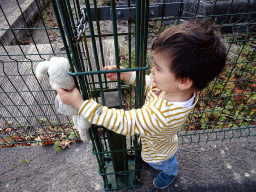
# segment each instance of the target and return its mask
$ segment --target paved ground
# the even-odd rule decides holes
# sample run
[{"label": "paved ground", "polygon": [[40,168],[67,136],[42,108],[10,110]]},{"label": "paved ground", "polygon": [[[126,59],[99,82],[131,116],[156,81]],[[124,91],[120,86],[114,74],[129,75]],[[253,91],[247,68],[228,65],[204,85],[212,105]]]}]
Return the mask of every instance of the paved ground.
[{"label": "paved ground", "polygon": [[[16,0],[0,0],[0,4],[2,9],[3,9],[5,14],[8,15],[12,14],[17,10],[18,13],[18,6],[16,2]],[[4,23],[6,20],[2,11],[0,11],[0,23]],[[27,0],[19,0],[19,3],[22,4]]]},{"label": "paved ground", "polygon": [[[47,192],[60,191],[64,192],[77,191],[103,191],[103,180],[98,174],[98,167],[95,156],[91,152],[91,144],[79,143],[73,143],[70,149],[66,149],[58,153],[51,146],[41,147],[43,146],[10,148],[1,149],[0,164],[0,191],[7,192],[43,191]],[[193,191],[198,192],[213,191],[256,192],[256,144],[254,136],[246,138],[234,139],[230,141],[223,141],[203,143],[196,145],[184,145],[180,146],[177,154],[179,165],[179,175],[176,181],[169,187],[163,191],[178,191],[187,192]],[[142,172],[142,185],[138,188],[122,190],[127,192],[138,191],[157,191],[152,184],[152,180],[156,177],[159,172],[148,166],[147,164],[143,163]],[[21,162],[29,159],[28,163]]]},{"label": "paved ground", "polygon": [[[40,7],[41,10],[45,5],[46,7],[47,0],[33,1],[35,0],[18,0],[20,1],[12,0],[0,0],[0,7],[1,5],[0,14],[0,19],[1,29],[5,29],[0,31],[0,37],[1,43],[5,45],[9,45],[11,42],[12,44],[15,39],[13,35],[14,32],[16,36],[21,42],[21,39],[25,36],[29,34],[29,33],[24,30],[17,30],[11,31],[6,29],[10,28],[28,28],[28,25],[35,22],[39,7]],[[25,17],[26,23],[24,20]]]}]

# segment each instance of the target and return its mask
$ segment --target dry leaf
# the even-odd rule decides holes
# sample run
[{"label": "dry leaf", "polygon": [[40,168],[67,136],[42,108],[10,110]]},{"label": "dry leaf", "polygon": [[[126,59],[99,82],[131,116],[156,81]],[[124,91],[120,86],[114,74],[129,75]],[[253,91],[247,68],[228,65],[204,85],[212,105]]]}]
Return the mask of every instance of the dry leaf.
[{"label": "dry leaf", "polygon": [[14,136],[14,138],[13,138],[16,142],[21,141],[23,140],[21,136]]},{"label": "dry leaf", "polygon": [[60,147],[63,149],[65,149],[67,147],[71,148],[71,144],[70,146],[71,142],[72,141],[66,140],[62,140],[61,143]]},{"label": "dry leaf", "polygon": [[29,141],[33,138],[30,136],[25,136],[24,140],[25,139],[26,141],[30,140]]},{"label": "dry leaf", "polygon": [[5,133],[11,132],[12,130],[12,128],[6,128],[4,132]]},{"label": "dry leaf", "polygon": [[41,129],[37,132],[39,133],[43,133],[44,131],[45,130]]},{"label": "dry leaf", "polygon": [[42,144],[42,146],[45,146],[54,144],[54,141],[43,141]]},{"label": "dry leaf", "polygon": [[54,130],[51,125],[49,125],[45,127],[46,129],[50,130]]},{"label": "dry leaf", "polygon": [[37,141],[42,141],[42,140],[39,136],[34,140]]}]

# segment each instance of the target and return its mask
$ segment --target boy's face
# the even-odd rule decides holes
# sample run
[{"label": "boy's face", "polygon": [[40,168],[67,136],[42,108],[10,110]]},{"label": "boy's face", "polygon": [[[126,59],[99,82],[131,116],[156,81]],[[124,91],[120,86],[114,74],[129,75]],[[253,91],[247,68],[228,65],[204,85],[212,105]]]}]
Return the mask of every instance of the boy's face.
[{"label": "boy's face", "polygon": [[155,66],[151,69],[151,72],[153,76],[153,78],[157,88],[167,93],[174,94],[180,91],[178,85],[180,84],[180,80],[176,80],[175,77],[175,75],[170,71],[170,67],[169,66],[171,61],[166,52],[162,52],[153,55],[154,59]]}]

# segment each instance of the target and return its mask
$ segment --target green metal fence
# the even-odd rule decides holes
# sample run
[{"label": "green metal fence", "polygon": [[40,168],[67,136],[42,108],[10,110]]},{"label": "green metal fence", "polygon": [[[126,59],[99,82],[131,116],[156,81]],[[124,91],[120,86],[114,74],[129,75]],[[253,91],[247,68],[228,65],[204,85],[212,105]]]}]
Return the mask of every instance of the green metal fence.
[{"label": "green metal fence", "polygon": [[[199,102],[179,133],[180,144],[187,144],[228,139],[252,136],[256,136],[256,111],[255,107],[256,93],[255,87],[256,83],[255,62],[256,36],[255,32],[256,12],[256,2],[248,0],[202,1],[198,0],[170,1],[166,0],[152,1],[145,0],[137,1],[128,0],[123,4],[116,5],[113,1],[43,0],[35,0],[25,6],[22,1],[12,0],[12,9],[0,4],[2,23],[0,43],[0,147],[10,147],[20,145],[46,144],[61,140],[78,138],[70,118],[57,113],[54,107],[54,100],[56,92],[51,89],[46,76],[43,80],[38,80],[35,76],[35,69],[38,63],[45,60],[49,60],[52,56],[63,56],[69,59],[71,66],[69,75],[74,75],[85,99],[92,97],[103,104],[112,107],[128,109],[142,107],[144,100],[143,93],[144,75],[149,72],[151,62],[150,46],[156,35],[166,28],[173,26],[188,20],[200,19],[201,20],[210,19],[219,27],[224,36],[228,52],[228,58],[225,69],[219,77],[214,79],[201,93]],[[135,171],[129,171],[134,161],[139,158],[140,147],[137,136],[129,138],[117,136],[101,127],[94,126],[91,130],[93,142],[93,150],[99,163],[99,171],[104,180],[105,189],[112,189],[139,185],[140,164],[136,164]],[[120,82],[120,75],[117,82],[108,82],[102,70],[102,66],[115,63],[118,67],[123,66],[132,71],[136,71],[138,80],[135,89]],[[110,174],[106,169],[108,163],[107,158],[112,159],[121,167],[114,167]],[[114,135],[121,144],[118,149],[114,143],[109,142]],[[119,11],[118,6],[124,6],[132,11],[125,12]],[[122,177],[115,176],[120,169],[124,169]],[[111,179],[118,180],[115,185],[111,184]],[[126,180],[129,175],[133,175],[131,181]],[[84,27],[84,34],[79,32]],[[13,21],[14,16],[18,18]],[[129,184],[124,182],[133,182]]]},{"label": "green metal fence", "polygon": [[1,105],[0,114],[1,118],[0,139],[1,147],[10,147],[20,145],[29,145],[36,142],[61,139],[61,134],[74,131],[69,125],[60,126],[66,122],[70,122],[69,118],[59,115],[56,111],[53,104],[54,98],[56,94],[50,87],[46,79],[40,82],[35,76],[35,68],[37,63],[48,59],[54,55],[59,55],[66,56],[65,51],[61,51],[63,45],[56,43],[57,37],[59,30],[53,19],[54,15],[51,15],[52,10],[44,11],[45,7],[49,6],[49,1],[45,0],[27,1],[24,5],[23,1],[10,0],[9,4],[1,4],[1,18],[2,25],[0,43],[0,61],[1,65],[0,80],[0,101]]},{"label": "green metal fence", "polygon": [[[111,21],[102,20],[92,21],[92,26],[86,25],[86,32],[82,36],[83,40],[78,43],[69,40],[77,36],[76,26],[81,16],[81,9],[87,2],[69,1],[63,1],[58,7],[58,1],[36,0],[25,6],[17,0],[11,0],[12,6],[11,10],[5,5],[1,4],[2,27],[1,32],[1,71],[0,75],[1,85],[1,118],[0,143],[2,147],[11,144],[20,143],[12,137],[18,134],[22,143],[40,142],[40,135],[46,136],[49,131],[58,134],[66,133],[63,123],[67,128],[69,133],[73,132],[72,126],[68,126],[69,118],[56,113],[53,104],[55,93],[49,86],[47,77],[42,81],[38,81],[34,74],[37,63],[55,56],[67,56],[74,65],[82,65],[80,71],[100,71],[95,68],[94,59],[100,66],[110,64],[109,53],[105,54],[106,40],[115,41],[114,53],[118,56],[111,61],[129,68],[144,62],[139,60],[144,53],[137,51],[139,42],[135,42],[135,34],[136,28],[134,20],[112,22],[118,24],[113,26]],[[251,1],[196,1],[174,1],[182,3],[182,14],[166,18],[162,17],[150,18],[148,24],[148,34],[140,34],[148,37],[148,43],[150,44],[155,35],[159,34],[164,28],[195,18],[203,19],[211,18],[221,30],[227,43],[228,57],[226,69],[219,78],[215,79],[201,94],[200,101],[182,130],[182,137],[191,135],[186,131],[202,130],[193,132],[194,135],[210,131],[216,135],[208,140],[227,139],[234,137],[255,136],[253,129],[255,125],[255,14],[255,4]],[[91,75],[92,79],[87,79],[80,76],[78,80],[83,85],[88,80],[92,81],[83,89],[85,97],[96,97],[105,92],[106,83],[100,83],[96,81],[106,82],[105,76]],[[118,86],[113,86],[110,90],[119,91],[118,106],[127,107],[131,103],[121,99],[125,96],[121,89],[127,87],[118,83]],[[60,11],[60,7],[66,5],[67,19],[70,23],[71,30],[64,29],[66,24],[61,21],[61,15],[66,15]],[[107,5],[107,1],[91,1],[89,6],[93,7]],[[217,132],[233,133],[229,136],[217,137]],[[150,1],[150,6],[154,3],[167,3],[171,1]],[[136,108],[142,104],[136,95]],[[58,140],[62,137],[48,137],[49,140]],[[127,1],[127,5],[133,6],[134,1]],[[32,15],[30,10],[32,6],[34,10]],[[189,142],[200,142],[193,139]],[[91,45],[95,38],[95,45]],[[117,46],[117,37],[120,42]],[[98,51],[93,53],[93,48]],[[17,19],[13,19],[16,13]],[[54,131],[48,129],[54,127]],[[234,134],[236,129],[238,134]],[[25,141],[23,137],[28,137]],[[120,28],[115,31],[116,27]],[[85,64],[84,68],[81,63]]]}]

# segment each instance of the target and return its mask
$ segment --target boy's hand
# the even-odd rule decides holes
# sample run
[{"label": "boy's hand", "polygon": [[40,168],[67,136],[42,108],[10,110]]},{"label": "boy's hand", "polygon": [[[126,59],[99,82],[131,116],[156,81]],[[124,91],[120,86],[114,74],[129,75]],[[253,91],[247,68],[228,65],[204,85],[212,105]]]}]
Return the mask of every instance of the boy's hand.
[{"label": "boy's hand", "polygon": [[80,93],[79,91],[75,86],[72,91],[69,91],[71,92],[65,90],[61,88],[57,89],[57,91],[60,96],[61,101],[65,104],[68,105],[72,106],[78,109],[80,109],[80,108],[82,105],[84,101],[81,94]]},{"label": "boy's hand", "polygon": [[[120,75],[120,79],[125,81],[128,82],[129,82],[132,72],[121,72]],[[117,73],[106,73],[107,78],[111,80],[112,81],[117,81]],[[114,70],[118,68],[116,66],[106,65],[107,66],[103,67],[103,70]],[[125,68],[120,66],[120,69],[124,69]]]}]

